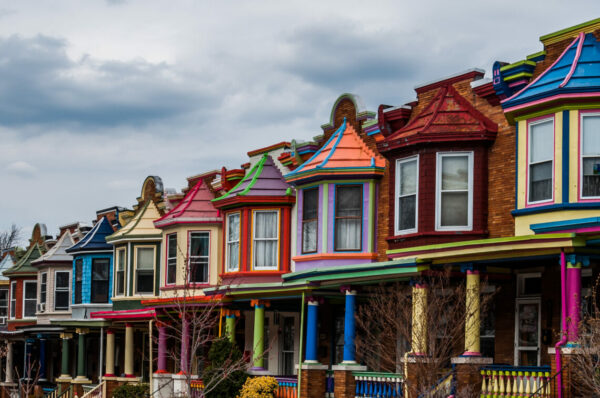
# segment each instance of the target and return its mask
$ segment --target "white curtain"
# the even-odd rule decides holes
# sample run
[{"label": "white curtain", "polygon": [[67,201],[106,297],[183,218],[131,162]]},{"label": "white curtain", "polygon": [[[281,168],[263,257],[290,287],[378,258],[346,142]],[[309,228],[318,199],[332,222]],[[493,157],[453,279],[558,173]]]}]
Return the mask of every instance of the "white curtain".
[{"label": "white curtain", "polygon": [[227,238],[227,267],[228,271],[237,271],[239,268],[239,241],[240,221],[240,217],[239,213],[228,215]]},{"label": "white curtain", "polygon": [[277,269],[278,265],[277,256],[277,248],[278,212],[272,211],[261,211],[255,213],[254,236],[254,267],[259,268],[270,268]]},{"label": "white curtain", "polygon": [[362,208],[362,185],[356,186],[344,186],[342,185],[337,187],[336,194],[336,211],[335,234],[335,250],[361,250],[361,244]]},{"label": "white curtain", "polygon": [[317,223],[316,219],[311,221],[304,221],[302,225],[303,230],[302,251],[305,253],[315,252],[317,249]]}]

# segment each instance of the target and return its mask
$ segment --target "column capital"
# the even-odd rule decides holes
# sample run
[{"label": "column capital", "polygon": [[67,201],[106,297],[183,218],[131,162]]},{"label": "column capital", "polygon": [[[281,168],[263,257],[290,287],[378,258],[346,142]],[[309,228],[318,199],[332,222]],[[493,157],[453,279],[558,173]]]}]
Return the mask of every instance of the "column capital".
[{"label": "column capital", "polygon": [[89,333],[89,329],[85,328],[76,328],[76,333],[79,334],[87,334]]},{"label": "column capital", "polygon": [[223,315],[226,317],[240,317],[240,311],[238,310],[227,309],[223,309]]},{"label": "column capital", "polygon": [[567,256],[566,254],[567,267],[570,268],[575,268],[588,267],[590,264],[590,257],[588,256],[573,254],[568,254]]},{"label": "column capital", "polygon": [[253,307],[270,307],[270,301],[266,300],[265,300],[253,299],[255,300],[251,300],[250,305]]},{"label": "column capital", "polygon": [[324,303],[324,299],[321,297],[310,296],[306,298],[306,302],[308,305],[312,305],[317,306]]},{"label": "column capital", "polygon": [[60,338],[63,339],[71,339],[73,338],[73,334],[71,333],[60,333]]},{"label": "column capital", "polygon": [[357,293],[357,292],[356,288],[352,288],[352,286],[348,285],[342,285],[340,288],[340,292],[347,294],[356,295]]}]

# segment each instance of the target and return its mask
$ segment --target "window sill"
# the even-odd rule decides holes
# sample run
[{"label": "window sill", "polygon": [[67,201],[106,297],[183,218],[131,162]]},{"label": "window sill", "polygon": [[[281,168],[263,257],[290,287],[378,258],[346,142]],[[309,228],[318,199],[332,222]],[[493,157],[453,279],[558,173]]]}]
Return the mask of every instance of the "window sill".
[{"label": "window sill", "polygon": [[385,241],[392,242],[396,242],[405,240],[410,239],[423,237],[446,236],[458,236],[487,235],[489,231],[485,230],[444,230],[440,231],[427,231],[387,237]]}]

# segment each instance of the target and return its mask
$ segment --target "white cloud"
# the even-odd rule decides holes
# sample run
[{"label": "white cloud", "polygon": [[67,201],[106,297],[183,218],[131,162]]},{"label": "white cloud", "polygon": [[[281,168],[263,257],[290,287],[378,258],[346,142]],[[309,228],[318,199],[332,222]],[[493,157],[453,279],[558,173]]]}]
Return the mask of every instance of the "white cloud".
[{"label": "white cloud", "polygon": [[16,175],[22,177],[31,177],[37,172],[37,168],[30,164],[24,161],[16,161],[7,165],[5,169],[8,172]]}]

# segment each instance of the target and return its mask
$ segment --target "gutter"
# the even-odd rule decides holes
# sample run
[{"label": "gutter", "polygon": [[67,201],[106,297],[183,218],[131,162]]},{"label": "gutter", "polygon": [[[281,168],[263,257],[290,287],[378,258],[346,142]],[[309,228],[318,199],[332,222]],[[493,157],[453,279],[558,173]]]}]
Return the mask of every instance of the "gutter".
[{"label": "gutter", "polygon": [[562,398],[563,394],[562,372],[561,353],[561,348],[567,341],[567,334],[566,297],[566,259],[564,251],[561,249],[560,265],[561,265],[561,301],[562,312],[561,316],[562,324],[562,337],[555,345],[555,356],[557,373],[558,394],[558,398]]}]

